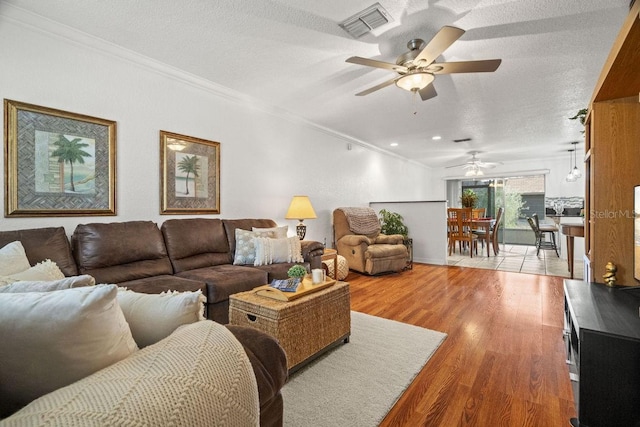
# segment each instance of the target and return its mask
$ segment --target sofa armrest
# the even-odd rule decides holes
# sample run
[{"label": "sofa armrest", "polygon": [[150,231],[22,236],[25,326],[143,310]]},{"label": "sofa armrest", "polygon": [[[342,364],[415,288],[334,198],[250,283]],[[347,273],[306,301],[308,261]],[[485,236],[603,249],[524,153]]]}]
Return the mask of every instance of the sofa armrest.
[{"label": "sofa armrest", "polygon": [[310,241],[302,240],[301,242],[302,256],[305,262],[310,263],[310,269],[321,268],[321,257],[324,252],[324,246],[322,243],[315,241]]},{"label": "sofa armrest", "polygon": [[362,244],[369,245],[376,243],[374,240],[364,235],[346,235],[339,239],[340,243],[349,246],[358,246]]},{"label": "sofa armrest", "polygon": [[[211,321],[200,321],[179,328],[168,337],[135,353],[127,358],[74,383],[44,395],[3,421],[10,425],[35,425],[47,420],[55,420],[58,425],[164,425],[174,423],[191,426],[202,425],[214,425],[223,418],[228,426],[259,426],[259,405],[257,384],[250,361],[240,343],[226,327]],[[229,384],[233,384],[235,388],[229,390]]]},{"label": "sofa armrest", "polygon": [[378,244],[402,244],[404,240],[404,236],[400,234],[388,235],[383,234],[379,234],[375,239],[375,243]]}]

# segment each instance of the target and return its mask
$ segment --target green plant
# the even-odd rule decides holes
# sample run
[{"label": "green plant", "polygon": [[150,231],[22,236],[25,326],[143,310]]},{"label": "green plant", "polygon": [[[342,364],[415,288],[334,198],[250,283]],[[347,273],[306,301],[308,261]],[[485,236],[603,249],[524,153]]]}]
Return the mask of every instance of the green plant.
[{"label": "green plant", "polygon": [[462,207],[469,208],[475,208],[477,204],[478,200],[478,196],[473,190],[469,189],[465,190],[464,190],[460,198],[461,203]]},{"label": "green plant", "polygon": [[290,268],[289,268],[287,273],[289,277],[297,277],[301,278],[305,276],[307,273],[307,271],[305,267],[301,265],[295,265]]},{"label": "green plant", "polygon": [[385,209],[381,209],[379,213],[379,218],[381,226],[381,233],[387,235],[400,234],[406,238],[408,235],[408,227],[403,223],[404,219],[399,213],[391,212]]}]

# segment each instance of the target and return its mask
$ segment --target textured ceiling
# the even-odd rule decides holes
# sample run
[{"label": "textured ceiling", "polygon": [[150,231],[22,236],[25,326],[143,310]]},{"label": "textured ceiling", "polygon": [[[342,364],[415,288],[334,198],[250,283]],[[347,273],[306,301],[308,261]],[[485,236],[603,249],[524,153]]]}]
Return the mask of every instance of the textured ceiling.
[{"label": "textured ceiling", "polygon": [[[607,55],[628,12],[628,0],[378,0],[394,21],[356,40],[339,27],[338,23],[373,4],[375,0],[136,0],[2,0],[4,4],[14,5],[231,89],[355,139],[429,166],[447,166],[469,160],[468,151],[479,151],[480,160],[505,162],[527,158],[554,157],[570,148],[570,142],[583,139],[578,123],[567,118],[587,105]],[[349,56],[360,56],[394,63],[397,56],[407,51],[406,43],[414,37],[428,41],[444,24],[461,28],[467,32],[444,53],[437,62],[502,58],[502,64],[495,73],[437,75],[434,84],[439,96],[423,102],[393,85],[361,98],[354,94],[392,78],[394,72],[345,63]],[[453,139],[471,138],[470,142],[454,143]],[[431,140],[437,134],[443,139]]]}]

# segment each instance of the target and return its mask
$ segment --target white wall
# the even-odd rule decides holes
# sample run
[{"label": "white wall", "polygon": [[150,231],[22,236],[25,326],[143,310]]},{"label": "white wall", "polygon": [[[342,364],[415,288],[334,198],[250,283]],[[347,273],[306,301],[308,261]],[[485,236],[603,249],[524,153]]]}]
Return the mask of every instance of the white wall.
[{"label": "white wall", "polygon": [[318,215],[318,220],[307,220],[307,239],[331,242],[331,211],[339,206],[366,206],[373,200],[427,200],[432,198],[431,173],[429,169],[370,148],[364,143],[346,138],[256,103],[244,96],[100,41],[11,7],[3,7],[0,11],[0,97],[117,121],[117,216],[25,218],[1,218],[0,230],[63,225],[70,234],[78,223],[120,221],[146,219],[159,223],[174,216],[160,216],[159,163],[159,131],[163,130],[221,142],[221,209],[220,218],[265,217],[290,226],[290,235],[294,234],[296,221],[283,220],[291,197],[296,194],[308,194]]}]

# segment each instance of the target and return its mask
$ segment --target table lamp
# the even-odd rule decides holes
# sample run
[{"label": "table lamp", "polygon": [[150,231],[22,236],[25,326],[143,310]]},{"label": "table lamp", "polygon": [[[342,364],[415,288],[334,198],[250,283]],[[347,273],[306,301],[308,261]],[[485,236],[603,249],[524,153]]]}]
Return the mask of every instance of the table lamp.
[{"label": "table lamp", "polygon": [[296,232],[300,240],[303,240],[306,234],[306,227],[303,222],[304,219],[316,219],[317,217],[308,196],[294,196],[290,204],[284,219],[298,219],[299,223],[296,227]]}]

